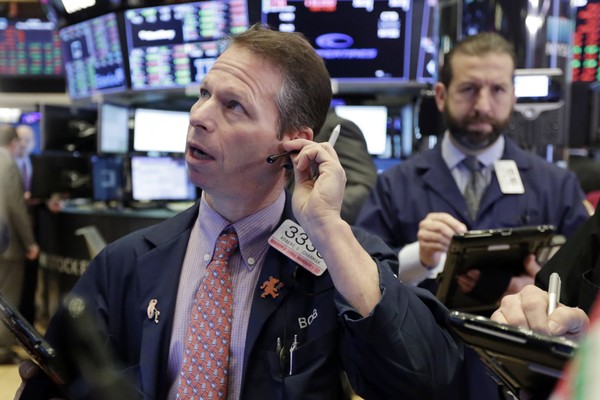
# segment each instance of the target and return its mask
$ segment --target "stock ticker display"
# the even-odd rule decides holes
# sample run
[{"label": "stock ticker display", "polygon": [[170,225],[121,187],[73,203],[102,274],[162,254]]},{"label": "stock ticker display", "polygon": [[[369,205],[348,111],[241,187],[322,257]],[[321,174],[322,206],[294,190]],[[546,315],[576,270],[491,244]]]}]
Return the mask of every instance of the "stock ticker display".
[{"label": "stock ticker display", "polygon": [[98,94],[125,90],[127,86],[126,71],[117,21],[117,16],[113,13],[102,16],[63,28],[58,32],[61,39],[69,96],[75,99],[86,98]]},{"label": "stock ticker display", "polygon": [[54,30],[54,26],[52,22],[35,19],[20,20],[0,18],[0,75],[62,76],[63,72],[59,39]]},{"label": "stock ticker display", "polygon": [[127,39],[127,47],[130,70],[131,86],[133,90],[180,88],[201,81],[222,51],[220,42],[226,35],[240,33],[248,28],[248,13],[246,0],[209,0],[202,2],[149,7],[125,11],[125,28]]},{"label": "stock ticker display", "polygon": [[573,39],[573,44],[572,77],[573,81],[589,82],[596,81],[600,81],[600,69],[599,65],[600,59],[600,0],[589,0],[585,6],[577,7],[575,31]]}]

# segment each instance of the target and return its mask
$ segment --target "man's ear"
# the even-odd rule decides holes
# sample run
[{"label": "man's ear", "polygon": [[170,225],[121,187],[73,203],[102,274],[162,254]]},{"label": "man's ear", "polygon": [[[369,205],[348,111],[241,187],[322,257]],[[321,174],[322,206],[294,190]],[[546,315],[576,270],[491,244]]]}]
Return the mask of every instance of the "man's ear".
[{"label": "man's ear", "polygon": [[314,133],[312,129],[307,127],[305,127],[291,133],[285,136],[288,136],[290,140],[297,139],[303,139],[310,140],[312,141],[314,137]]},{"label": "man's ear", "polygon": [[437,82],[434,86],[435,97],[436,105],[437,107],[440,112],[444,112],[445,102],[447,94],[446,88],[444,84]]}]

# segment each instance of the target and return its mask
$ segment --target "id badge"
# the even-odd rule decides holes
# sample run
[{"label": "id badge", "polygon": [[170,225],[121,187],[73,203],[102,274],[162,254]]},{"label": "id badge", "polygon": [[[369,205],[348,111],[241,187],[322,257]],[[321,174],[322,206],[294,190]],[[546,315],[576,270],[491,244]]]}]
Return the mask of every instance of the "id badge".
[{"label": "id badge", "polygon": [[504,194],[525,194],[525,189],[522,182],[518,168],[514,160],[498,160],[494,162],[494,167],[501,191]]},{"label": "id badge", "polygon": [[268,241],[270,245],[315,275],[320,277],[327,268],[325,262],[317,250],[312,244],[302,227],[289,219],[283,222],[271,236]]}]

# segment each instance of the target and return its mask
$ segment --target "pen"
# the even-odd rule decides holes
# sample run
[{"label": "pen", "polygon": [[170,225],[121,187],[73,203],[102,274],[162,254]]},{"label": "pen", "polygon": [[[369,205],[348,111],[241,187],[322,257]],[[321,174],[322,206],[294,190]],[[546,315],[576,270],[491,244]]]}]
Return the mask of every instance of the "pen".
[{"label": "pen", "polygon": [[559,303],[560,299],[561,279],[557,273],[551,273],[549,280],[548,301],[548,305],[547,314],[549,315],[555,310]]},{"label": "pen", "polygon": [[337,141],[338,138],[340,133],[341,128],[341,124],[337,124],[333,130],[332,129],[332,133],[328,141],[329,144],[333,147]]},{"label": "pen", "polygon": [[289,350],[290,359],[289,368],[289,375],[291,376],[293,372],[293,360],[294,352],[296,351],[299,344],[299,343],[297,339],[297,335],[294,335],[294,340]]}]

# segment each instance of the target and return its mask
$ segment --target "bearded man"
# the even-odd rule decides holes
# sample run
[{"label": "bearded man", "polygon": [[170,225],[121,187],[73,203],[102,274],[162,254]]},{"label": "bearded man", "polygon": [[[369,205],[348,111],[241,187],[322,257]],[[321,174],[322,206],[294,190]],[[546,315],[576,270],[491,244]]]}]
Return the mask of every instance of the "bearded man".
[{"label": "bearded man", "polygon": [[[436,104],[444,116],[447,129],[440,143],[433,149],[420,153],[379,175],[377,183],[363,207],[357,221],[358,226],[381,237],[399,256],[398,278],[406,284],[422,286],[436,293],[437,287],[436,277],[442,271],[452,235],[475,229],[507,228],[531,225],[552,224],[559,233],[569,237],[589,216],[584,205],[584,195],[574,174],[549,163],[535,154],[525,151],[503,133],[507,126],[515,103],[514,82],[515,57],[512,45],[496,33],[479,33],[458,43],[446,54],[435,89]],[[505,294],[516,293],[527,284],[533,284],[535,273],[541,268],[531,253],[523,261],[525,273],[518,276],[495,276],[490,279],[478,269],[472,269],[458,279],[459,287],[466,293],[489,296],[494,292],[497,301]],[[448,391],[444,399],[498,399],[502,390],[485,374],[485,369],[475,354],[467,349],[462,377],[456,389]]]},{"label": "bearded man", "polygon": [[[507,126],[515,103],[514,84],[515,55],[512,45],[498,34],[487,32],[466,38],[446,54],[435,89],[436,104],[444,116],[447,128],[442,140],[435,148],[417,155],[380,175],[377,183],[359,216],[357,225],[379,236],[399,254],[399,279],[405,283],[424,286],[436,292],[434,278],[442,271],[448,246],[453,235],[469,230],[514,227],[529,225],[551,224],[557,227],[557,232],[568,237],[589,215],[583,203],[584,197],[575,175],[521,149],[503,133]],[[533,277],[540,268],[531,254],[524,260],[526,274],[502,281],[506,293],[516,293],[527,284],[533,283]],[[479,278],[479,270],[472,270],[458,282],[466,291],[473,290],[473,282]],[[473,173],[466,164],[468,160],[475,161],[477,171]],[[477,180],[475,201],[469,194]]]}]

